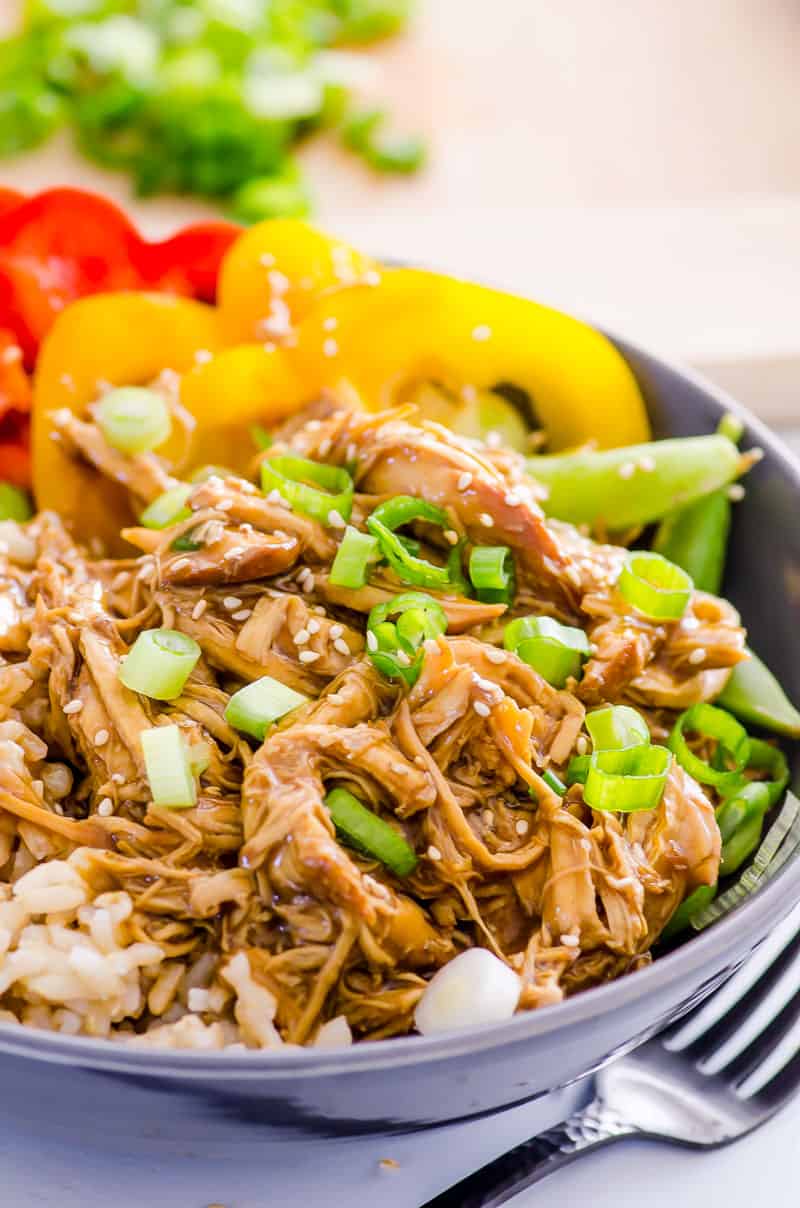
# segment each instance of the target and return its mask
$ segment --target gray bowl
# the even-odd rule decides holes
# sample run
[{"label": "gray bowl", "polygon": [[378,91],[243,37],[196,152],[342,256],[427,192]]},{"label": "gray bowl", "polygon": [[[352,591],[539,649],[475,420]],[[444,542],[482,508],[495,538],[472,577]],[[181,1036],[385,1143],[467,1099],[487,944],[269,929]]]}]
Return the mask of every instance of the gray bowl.
[{"label": "gray bowl", "polygon": [[[271,1139],[303,1135],[338,1136],[410,1130],[482,1115],[546,1095],[551,1106],[539,1119],[542,1128],[563,1112],[564,1088],[646,1038],[710,992],[738,965],[800,898],[800,860],[794,860],[737,911],[636,974],[583,993],[562,1004],[518,1016],[503,1026],[436,1038],[405,1038],[359,1045],[349,1050],[227,1055],[138,1051],[100,1041],[67,1037],[0,1024],[0,1076],[3,1082],[2,1108],[19,1126],[69,1142],[151,1152],[243,1153]],[[746,424],[746,445],[761,444],[767,455],[750,475],[745,501],[737,507],[725,590],[744,615],[753,647],[779,671],[789,694],[800,700],[800,660],[794,658],[800,599],[800,469],[783,445],[750,414],[706,382],[618,340],[643,389],[658,436],[713,432],[724,410],[734,411]]]}]

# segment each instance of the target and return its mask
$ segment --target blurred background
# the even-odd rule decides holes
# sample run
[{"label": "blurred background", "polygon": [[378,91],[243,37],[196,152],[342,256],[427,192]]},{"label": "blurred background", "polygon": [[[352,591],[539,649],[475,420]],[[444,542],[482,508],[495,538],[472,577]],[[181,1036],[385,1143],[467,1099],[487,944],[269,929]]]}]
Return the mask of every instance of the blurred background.
[{"label": "blurred background", "polygon": [[[27,190],[64,181],[98,188],[123,201],[148,233],[160,234],[194,217],[233,211],[246,218],[277,205],[296,213],[310,205],[314,219],[380,256],[411,259],[497,283],[584,315],[706,372],[775,424],[800,427],[800,12],[795,0],[509,0],[420,0],[413,8],[400,0],[347,0],[313,4],[292,0],[142,0],[116,3],[112,0],[0,0],[1,31],[7,38],[26,30],[24,62],[18,35],[0,55],[0,182]],[[209,124],[208,53],[242,64],[241,35],[257,45],[237,79],[250,104],[273,123],[283,118],[298,155],[258,189],[206,199],[173,194],[194,180],[175,177],[159,145],[138,145],[138,191],[165,188],[167,193],[136,197],[130,174],[97,165],[131,149],[109,116],[109,90],[91,92],[111,73],[135,90],[150,71],[149,88],[196,89],[198,110],[188,121]],[[58,106],[64,90],[87,91],[67,120],[24,91],[37,71],[55,81]],[[40,31],[61,22],[57,53]],[[137,25],[159,32],[160,58],[154,50]],[[90,161],[75,150],[75,126],[93,157]],[[87,39],[86,22],[103,26]],[[221,141],[220,161],[233,158]]]}]

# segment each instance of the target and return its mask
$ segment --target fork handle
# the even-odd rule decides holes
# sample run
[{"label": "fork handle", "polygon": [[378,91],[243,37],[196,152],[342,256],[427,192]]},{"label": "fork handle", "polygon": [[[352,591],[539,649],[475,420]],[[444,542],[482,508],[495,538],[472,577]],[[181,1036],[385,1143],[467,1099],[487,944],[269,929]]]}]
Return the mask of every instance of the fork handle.
[{"label": "fork handle", "polygon": [[601,1098],[596,1098],[584,1109],[576,1113],[561,1124],[517,1146],[466,1177],[444,1192],[423,1204],[420,1208],[498,1208],[522,1191],[588,1152],[638,1133],[640,1129],[619,1117]]}]

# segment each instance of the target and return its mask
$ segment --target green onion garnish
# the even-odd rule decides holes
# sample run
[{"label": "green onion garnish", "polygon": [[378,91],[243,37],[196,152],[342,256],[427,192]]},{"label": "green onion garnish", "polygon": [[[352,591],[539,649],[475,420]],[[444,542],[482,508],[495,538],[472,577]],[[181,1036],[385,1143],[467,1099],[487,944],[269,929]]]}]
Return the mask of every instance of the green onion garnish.
[{"label": "green onion garnish", "polygon": [[512,603],[516,589],[514,560],[510,548],[506,546],[474,546],[471,552],[469,562],[469,576],[479,600],[488,603]]},{"label": "green onion garnish", "polygon": [[168,808],[191,808],[196,805],[197,795],[196,781],[192,770],[188,748],[180,728],[174,724],[144,730],[140,736],[147,776],[154,804]]},{"label": "green onion garnish", "polygon": [[[682,767],[698,782],[711,785],[723,792],[729,791],[742,783],[742,774],[750,758],[751,742],[744,728],[732,715],[721,709],[700,701],[679,716],[668,739],[668,745]],[[714,767],[691,750],[684,736],[687,731],[717,741],[719,760],[724,766]]]},{"label": "green onion garnish", "polygon": [[569,678],[578,678],[583,663],[590,653],[589,641],[584,631],[578,628],[565,626],[547,616],[529,616],[516,619],[507,625],[504,632],[504,645],[555,687],[562,688]]},{"label": "green onion garnish", "polygon": [[376,606],[370,611],[367,624],[367,651],[375,667],[388,679],[403,679],[408,686],[413,686],[419,676],[424,658],[422,647],[425,640],[434,638],[446,632],[448,622],[444,611],[437,601],[421,592],[406,592],[385,603]]},{"label": "green onion garnish", "polygon": [[148,506],[140,515],[140,523],[145,527],[156,530],[164,529],[189,518],[192,513],[186,503],[193,490],[192,486],[188,484],[180,484],[164,492],[152,502]]},{"label": "green onion garnish", "polygon": [[225,719],[232,727],[263,741],[268,727],[288,713],[306,703],[308,698],[270,676],[264,676],[240,689],[230,699],[224,713]]},{"label": "green onion garnish", "polygon": [[189,676],[200,658],[201,648],[191,637],[174,630],[163,628],[143,631],[120,666],[118,679],[131,690],[157,700],[171,701],[179,697]]},{"label": "green onion garnish", "polygon": [[566,768],[566,780],[568,785],[579,783],[585,784],[589,769],[591,758],[589,754],[572,756]]},{"label": "green onion garnish", "polygon": [[23,491],[8,483],[0,482],[0,521],[10,520],[22,523],[31,519],[33,513],[28,495]]},{"label": "green onion garnish", "polygon": [[151,390],[138,387],[124,387],[112,390],[105,395],[98,406],[98,422],[106,440],[113,448],[130,455],[144,453],[161,445],[170,436],[171,422],[169,411],[162,396]]},{"label": "green onion garnish", "polygon": [[413,849],[402,834],[368,808],[351,793],[343,788],[335,788],[326,795],[325,802],[335,826],[345,840],[359,850],[379,860],[398,876],[409,876],[417,866],[417,858]]},{"label": "green onion garnish", "polygon": [[627,556],[617,583],[620,594],[642,615],[655,620],[675,620],[682,616],[691,597],[693,586],[691,578],[686,572],[657,553],[645,551],[632,551]]},{"label": "green onion garnish", "polygon": [[557,775],[548,769],[541,774],[541,779],[559,796],[565,796],[568,787],[563,783]]},{"label": "green onion garnish", "polygon": [[340,527],[350,518],[354,491],[353,480],[344,468],[326,465],[303,458],[287,455],[263,460],[261,464],[261,479],[262,489],[266,494],[275,489],[296,510],[313,518],[325,525]]},{"label": "green onion garnish", "polygon": [[608,706],[594,711],[587,714],[585,723],[593,742],[593,751],[629,749],[650,744],[650,733],[644,718],[633,708],[626,706]]},{"label": "green onion garnish", "polygon": [[273,438],[269,431],[261,425],[255,424],[250,426],[249,431],[251,438],[258,449],[263,451],[270,447],[273,443]]},{"label": "green onion garnish", "polygon": [[672,757],[666,747],[653,745],[624,750],[609,750],[596,752],[591,758],[584,788],[584,801],[594,809],[599,810],[630,812],[655,808],[661,800]]},{"label": "green onion garnish", "polygon": [[379,541],[381,552],[402,582],[431,589],[463,589],[463,576],[461,572],[461,543],[457,544],[450,552],[446,566],[436,565],[410,552],[403,539],[395,530],[414,521],[423,521],[449,531],[450,521],[446,511],[423,500],[408,496],[398,496],[378,506],[367,519],[367,528]]},{"label": "green onion garnish", "polygon": [[363,533],[348,525],[331,567],[329,579],[332,585],[353,589],[361,588],[366,585],[370,563],[374,561],[378,554],[378,541],[376,537]]}]

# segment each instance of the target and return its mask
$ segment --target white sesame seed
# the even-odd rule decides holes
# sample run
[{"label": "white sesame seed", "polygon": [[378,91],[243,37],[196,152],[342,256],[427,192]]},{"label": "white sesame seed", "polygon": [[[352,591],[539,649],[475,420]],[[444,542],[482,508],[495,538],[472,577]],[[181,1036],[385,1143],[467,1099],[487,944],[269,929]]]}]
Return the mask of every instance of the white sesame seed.
[{"label": "white sesame seed", "polygon": [[442,860],[442,852],[434,845],[429,845],[427,852],[428,858],[434,862]]},{"label": "white sesame seed", "polygon": [[79,699],[73,699],[62,708],[65,715],[72,715],[76,714],[82,710],[84,706],[84,702]]},{"label": "white sesame seed", "polygon": [[376,635],[371,631],[367,631],[366,638],[367,649],[371,652],[378,650],[378,641]]},{"label": "white sesame seed", "polygon": [[492,333],[490,327],[485,324],[480,324],[475,327],[472,332],[472,338],[477,341],[482,342],[490,339]]},{"label": "white sesame seed", "polygon": [[455,546],[458,542],[459,538],[457,532],[453,530],[444,530],[444,536],[446,540],[451,546]]},{"label": "white sesame seed", "polygon": [[209,349],[200,349],[195,352],[194,357],[195,363],[199,365],[205,364],[213,360],[213,355]]},{"label": "white sesame seed", "polygon": [[328,316],[323,321],[322,325],[324,330],[329,331],[335,330],[338,325],[338,319],[334,316]]},{"label": "white sesame seed", "polygon": [[307,623],[306,627],[310,635],[314,635],[320,632],[321,625],[319,621],[311,617]]},{"label": "white sesame seed", "polygon": [[502,444],[502,437],[500,433],[494,430],[490,430],[486,435],[485,442],[490,449],[498,449]]},{"label": "white sesame seed", "polygon": [[308,632],[304,627],[296,632],[293,638],[294,645],[300,646],[308,644],[310,637]]},{"label": "white sesame seed", "polygon": [[329,358],[336,356],[338,354],[339,348],[338,342],[334,338],[330,337],[324,340],[322,347],[323,355]]},{"label": "white sesame seed", "polygon": [[656,468],[656,463],[655,458],[648,454],[641,457],[638,463],[640,469],[644,472],[653,472]]},{"label": "white sesame seed", "polygon": [[281,295],[287,292],[290,284],[289,279],[285,274],[274,269],[268,272],[267,278],[270,288],[273,293]]},{"label": "white sesame seed", "polygon": [[318,455],[323,458],[327,457],[331,450],[333,443],[331,437],[326,437],[319,443],[318,450]]},{"label": "white sesame seed", "polygon": [[100,729],[95,733],[93,742],[96,747],[99,747],[108,742],[110,735],[108,729]]},{"label": "white sesame seed", "polygon": [[207,607],[207,601],[204,599],[200,599],[195,605],[191,613],[192,619],[197,620],[203,615]]},{"label": "white sesame seed", "polygon": [[305,425],[305,430],[309,432],[316,432],[320,430],[322,426],[321,421],[317,419],[313,419],[308,421]]},{"label": "white sesame seed", "polygon": [[329,635],[332,640],[340,638],[344,632],[344,627],[342,624],[336,623],[329,628]]},{"label": "white sesame seed", "polygon": [[218,502],[215,506],[215,510],[226,512],[231,510],[234,505],[234,500],[227,498]]},{"label": "white sesame seed", "polygon": [[236,621],[246,621],[252,614],[252,609],[246,608],[238,611],[232,614],[232,619]]},{"label": "white sesame seed", "polygon": [[589,745],[587,737],[583,735],[579,735],[576,741],[576,749],[579,755],[587,754]]},{"label": "white sesame seed", "polygon": [[239,527],[239,531],[245,535],[250,535],[253,531],[253,525],[248,522],[244,522],[237,527]]},{"label": "white sesame seed", "polygon": [[515,822],[515,830],[518,835],[522,836],[528,833],[529,825],[528,820],[520,819]]},{"label": "white sesame seed", "polygon": [[180,557],[171,563],[171,570],[174,572],[185,568],[191,565],[191,559],[184,557]]},{"label": "white sesame seed", "polygon": [[120,571],[114,578],[111,583],[111,590],[117,592],[127,585],[131,577],[130,572],[126,571]]},{"label": "white sesame seed", "polygon": [[310,664],[317,661],[321,657],[320,653],[309,650],[304,650],[299,653],[299,662],[306,664]]},{"label": "white sesame seed", "polygon": [[271,253],[264,253],[259,256],[259,263],[263,266],[269,268],[275,264],[275,256]]},{"label": "white sesame seed", "polygon": [[243,602],[240,598],[233,596],[226,596],[223,600],[223,607],[228,611],[234,611],[241,607]]},{"label": "white sesame seed", "polygon": [[507,506],[514,507],[518,506],[522,501],[520,496],[512,490],[507,492],[504,498],[504,501]]},{"label": "white sesame seed", "polygon": [[744,499],[746,493],[745,488],[741,483],[735,483],[728,487],[727,495],[732,502],[739,502]]},{"label": "white sesame seed", "polygon": [[346,461],[351,463],[356,461],[358,453],[356,443],[352,442],[348,444],[345,453]]},{"label": "white sesame seed", "polygon": [[464,491],[468,489],[472,481],[472,474],[465,470],[459,477],[457,483],[457,489],[460,491]]},{"label": "white sesame seed", "polygon": [[577,936],[570,934],[562,934],[560,937],[560,941],[563,946],[574,948],[579,947],[580,942]]},{"label": "white sesame seed", "polygon": [[689,631],[694,631],[700,628],[701,623],[699,619],[693,616],[685,616],[681,622],[680,628]]},{"label": "white sesame seed", "polygon": [[315,580],[313,575],[310,573],[303,583],[302,587],[302,591],[307,594],[313,592],[315,585]]},{"label": "white sesame seed", "polygon": [[19,362],[22,358],[22,349],[16,345],[10,345],[3,350],[2,359],[3,364],[10,365]]},{"label": "white sesame seed", "polygon": [[409,770],[407,766],[402,763],[396,762],[391,765],[391,769],[394,774],[403,776],[408,774]]},{"label": "white sesame seed", "polygon": [[707,657],[707,652],[705,648],[699,647],[690,654],[688,658],[689,663],[693,665],[698,665],[704,662]]},{"label": "white sesame seed", "polygon": [[339,528],[346,528],[346,521],[338,510],[332,509],[328,514],[327,520],[330,527]]},{"label": "white sesame seed", "polygon": [[245,546],[235,546],[226,551],[223,557],[223,560],[233,560],[241,556],[247,552]]},{"label": "white sesame seed", "polygon": [[407,667],[411,665],[411,659],[408,654],[401,650],[394,651],[394,657],[396,661],[400,666]]},{"label": "white sesame seed", "polygon": [[499,665],[506,661],[506,653],[500,649],[492,647],[486,651],[486,656],[489,661],[494,664]]},{"label": "white sesame seed", "polygon": [[116,784],[122,786],[125,782],[125,778],[123,774],[119,772],[114,772],[111,777],[112,782]]},{"label": "white sesame seed", "polygon": [[485,512],[480,514],[479,519],[482,526],[487,527],[492,527],[494,523],[493,518],[490,514]]},{"label": "white sesame seed", "polygon": [[376,270],[369,270],[364,273],[362,280],[365,285],[376,286],[380,284],[381,276]]},{"label": "white sesame seed", "polygon": [[334,649],[342,655],[349,656],[351,652],[347,642],[342,638],[338,638],[333,641]]},{"label": "white sesame seed", "polygon": [[109,817],[113,812],[113,801],[107,797],[100,801],[97,807],[97,814],[103,817]]},{"label": "white sesame seed", "polygon": [[636,466],[634,462],[625,462],[620,466],[618,471],[619,477],[626,480],[631,478],[635,472]]},{"label": "white sesame seed", "polygon": [[302,584],[307,577],[312,573],[309,567],[303,566],[297,574],[297,579],[298,583]]},{"label": "white sesame seed", "polygon": [[489,716],[490,712],[490,707],[484,702],[479,700],[473,701],[473,708],[476,714],[484,718]]}]

